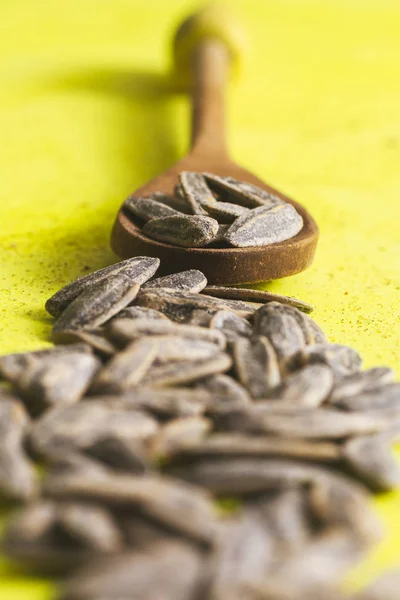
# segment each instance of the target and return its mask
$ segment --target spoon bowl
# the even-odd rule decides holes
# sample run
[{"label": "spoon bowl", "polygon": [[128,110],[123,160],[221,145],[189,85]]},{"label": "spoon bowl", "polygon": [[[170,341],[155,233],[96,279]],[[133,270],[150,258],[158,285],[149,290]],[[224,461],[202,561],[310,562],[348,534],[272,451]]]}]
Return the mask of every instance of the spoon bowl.
[{"label": "spoon bowl", "polygon": [[224,87],[232,55],[226,41],[215,38],[215,27],[212,36],[199,37],[196,33],[198,15],[194,15],[182,24],[174,40],[179,49],[179,40],[184,39],[185,53],[190,47],[187,37],[195,39],[191,50],[192,110],[192,142],[190,152],[173,166],[137,190],[134,195],[143,197],[158,191],[172,196],[180,171],[210,172],[222,176],[227,176],[256,185],[292,204],[301,215],[304,223],[302,230],[294,237],[285,241],[264,246],[240,248],[185,248],[157,241],[145,236],[121,205],[112,231],[111,246],[115,253],[122,258],[141,255],[161,258],[160,275],[168,274],[186,269],[200,269],[211,284],[225,285],[261,282],[292,275],[306,269],[312,262],[318,237],[317,225],[304,207],[263,182],[257,177],[231,160],[226,147],[224,123]]}]

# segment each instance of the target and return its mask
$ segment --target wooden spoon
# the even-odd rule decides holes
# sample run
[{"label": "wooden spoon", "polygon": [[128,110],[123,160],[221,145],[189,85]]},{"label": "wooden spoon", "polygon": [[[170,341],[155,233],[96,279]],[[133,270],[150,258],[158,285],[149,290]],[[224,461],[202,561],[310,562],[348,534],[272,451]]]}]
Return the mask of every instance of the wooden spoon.
[{"label": "wooden spoon", "polygon": [[[231,54],[227,44],[216,36],[197,36],[191,49],[192,109],[192,133],[191,148],[188,154],[169,169],[141,187],[134,194],[138,196],[145,196],[157,191],[172,194],[181,171],[207,171],[223,176],[230,176],[256,185],[292,204],[303,217],[304,226],[296,236],[286,241],[261,247],[231,248],[184,248],[156,241],[145,236],[121,206],[113,227],[111,238],[112,249],[122,258],[140,255],[159,257],[162,262],[158,273],[162,275],[191,268],[202,270],[210,284],[233,284],[252,283],[280,278],[298,273],[308,267],[312,262],[318,237],[318,229],[313,219],[301,205],[265,183],[230,159],[225,140],[224,90],[231,62]],[[183,24],[176,35],[185,34],[185,24]],[[190,18],[191,22],[196,21],[196,15]]]}]

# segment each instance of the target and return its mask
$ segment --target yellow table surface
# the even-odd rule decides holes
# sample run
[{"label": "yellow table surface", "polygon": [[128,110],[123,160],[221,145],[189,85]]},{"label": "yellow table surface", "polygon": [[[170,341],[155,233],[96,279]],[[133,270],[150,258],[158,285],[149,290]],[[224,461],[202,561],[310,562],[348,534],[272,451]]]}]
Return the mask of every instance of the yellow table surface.
[{"label": "yellow table surface", "polygon": [[[124,196],[173,162],[185,152],[188,136],[188,99],[170,93],[168,79],[170,34],[180,18],[198,3],[182,0],[2,0],[0,23],[0,196],[0,351],[4,353],[47,345],[51,322],[42,307],[46,298],[67,281],[116,261],[107,244],[113,217]],[[385,364],[399,368],[400,212],[400,91],[398,67],[400,59],[400,3],[386,0],[245,0],[230,3],[241,11],[250,33],[252,48],[242,77],[231,87],[229,97],[229,139],[234,159],[306,205],[320,225],[321,236],[314,266],[298,276],[268,284],[267,289],[302,298],[317,306],[314,315],[333,341],[356,346],[364,356],[366,366]],[[374,502],[387,530],[385,539],[347,579],[357,586],[400,562],[400,493],[382,496]],[[0,599],[41,600],[52,597],[49,583],[17,574],[1,565]]]}]

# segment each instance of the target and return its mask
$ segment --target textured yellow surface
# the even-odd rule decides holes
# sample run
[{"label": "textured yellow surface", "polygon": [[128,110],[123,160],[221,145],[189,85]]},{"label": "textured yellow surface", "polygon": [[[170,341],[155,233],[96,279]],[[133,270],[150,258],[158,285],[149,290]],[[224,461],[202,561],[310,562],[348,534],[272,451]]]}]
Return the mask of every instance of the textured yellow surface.
[{"label": "textured yellow surface", "polygon": [[[45,346],[51,324],[43,309],[44,300],[62,284],[115,260],[107,244],[114,213],[125,195],[183,154],[188,136],[188,101],[171,93],[168,77],[170,35],[181,16],[198,3],[180,0],[2,0],[0,24],[0,170],[1,174],[0,195],[0,352],[6,352]],[[320,225],[321,237],[314,267],[301,275],[267,285],[269,289],[302,298],[316,305],[315,317],[334,340],[357,346],[368,365],[385,364],[399,368],[400,212],[400,89],[398,81],[400,4],[392,0],[244,0],[230,3],[241,10],[253,41],[243,76],[229,93],[230,146],[236,160],[306,205]],[[355,585],[368,581],[383,569],[400,563],[400,493],[382,497],[374,503],[386,526],[386,539],[348,579]],[[0,599],[44,600],[52,595],[48,583],[12,572],[1,566]]]}]

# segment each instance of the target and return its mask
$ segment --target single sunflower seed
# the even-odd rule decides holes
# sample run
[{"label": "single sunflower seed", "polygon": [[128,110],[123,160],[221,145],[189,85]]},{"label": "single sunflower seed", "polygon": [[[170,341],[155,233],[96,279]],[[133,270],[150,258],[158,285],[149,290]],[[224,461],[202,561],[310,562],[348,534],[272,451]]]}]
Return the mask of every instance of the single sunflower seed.
[{"label": "single sunflower seed", "polygon": [[143,384],[152,387],[169,387],[191,383],[208,376],[228,371],[232,365],[232,361],[229,355],[221,352],[217,352],[210,357],[202,360],[184,361],[178,361],[154,367],[151,372],[143,380]]},{"label": "single sunflower seed", "polygon": [[0,398],[0,496],[3,500],[24,501],[34,496],[37,491],[37,479],[33,465],[26,455],[24,448],[24,439],[28,426],[28,417],[22,404],[11,396],[5,393],[1,393]]},{"label": "single sunflower seed", "polygon": [[100,371],[97,375],[92,385],[92,392],[104,394],[115,392],[122,392],[138,384],[143,378],[154,362],[157,356],[159,349],[159,345],[156,340],[155,336],[149,336],[132,342],[123,350],[117,353]]},{"label": "single sunflower seed", "polygon": [[233,246],[238,247],[243,247],[264,246],[284,241],[293,237],[299,233],[303,227],[303,220],[301,216],[291,204],[285,203],[271,207],[267,206],[262,206],[251,210],[250,212],[238,217],[233,223],[225,235],[226,241]]},{"label": "single sunflower seed", "polygon": [[286,360],[285,368],[290,371],[311,364],[327,364],[332,370],[337,380],[360,371],[362,367],[362,359],[356,350],[347,346],[336,344],[315,344],[304,347],[295,353]]},{"label": "single sunflower seed", "polygon": [[243,337],[249,338],[252,334],[252,328],[248,320],[241,317],[230,311],[224,310],[215,312],[209,323],[210,328],[222,331],[229,343],[234,343],[238,338]]},{"label": "single sunflower seed", "polygon": [[132,282],[130,278],[123,274],[115,274],[93,284],[68,305],[68,306],[58,318],[53,328],[53,332],[58,335],[61,331],[65,331],[94,328],[104,323],[124,308],[135,299],[140,289],[140,285]]},{"label": "single sunflower seed", "polygon": [[398,463],[391,448],[391,444],[400,441],[400,427],[396,425],[383,432],[375,435],[357,437],[346,442],[343,448],[343,455],[345,462],[349,469],[374,491],[387,491],[400,487],[400,468]]},{"label": "single sunflower seed", "polygon": [[56,355],[79,352],[86,353],[91,353],[92,349],[85,343],[77,343],[79,344],[63,345],[29,352],[8,354],[0,357],[0,377],[11,382],[17,381],[18,379],[31,364],[43,358],[51,358]]},{"label": "single sunflower seed", "polygon": [[262,398],[268,395],[269,391],[280,383],[280,374],[277,356],[274,349],[266,337],[258,336],[250,340],[245,338],[240,338],[235,341],[233,349],[233,356],[235,372],[242,385],[246,388],[254,399]]},{"label": "single sunflower seed", "polygon": [[368,398],[371,398],[371,406],[373,409],[373,398],[383,395],[394,397],[400,393],[400,388],[399,384],[393,384],[394,374],[393,370],[386,367],[375,367],[374,369],[370,369],[349,375],[335,383],[330,399],[330,402],[346,407],[346,402],[348,399],[350,407],[352,398],[365,395],[366,400],[365,404],[368,408]]},{"label": "single sunflower seed", "polygon": [[79,278],[63,287],[46,302],[45,309],[53,316],[58,318],[61,314],[70,303],[89,287],[109,277],[118,273],[124,274],[134,283],[142,284],[152,277],[157,270],[160,264],[160,259],[151,257],[134,257],[109,266]]},{"label": "single sunflower seed", "polygon": [[255,185],[242,181],[237,180],[232,177],[223,177],[207,172],[203,174],[206,180],[213,190],[227,192],[230,202],[236,202],[245,207],[252,209],[261,206],[270,208],[283,202],[278,196]]},{"label": "single sunflower seed", "polygon": [[208,215],[214,218],[221,224],[230,224],[234,222],[236,218],[248,213],[250,210],[238,204],[222,201],[217,202],[211,202],[208,204],[203,204],[202,206]]},{"label": "single sunflower seed", "polygon": [[201,247],[206,245],[213,241],[218,232],[218,222],[214,219],[210,217],[201,215],[182,215],[153,219],[146,223],[143,228],[143,233],[149,237],[159,241],[182,247]]},{"label": "single sunflower seed", "polygon": [[304,336],[303,332],[296,318],[290,313],[290,307],[285,306],[276,302],[271,302],[264,305],[255,312],[253,318],[255,332],[262,336],[266,336],[275,351],[279,360],[285,359],[295,354],[304,348],[306,342]]},{"label": "single sunflower seed", "polygon": [[173,208],[150,197],[141,197],[129,196],[122,206],[130,213],[146,222],[155,219],[160,218],[180,215],[181,213]]},{"label": "single sunflower seed", "polygon": [[216,201],[211,191],[206,182],[204,177],[201,173],[182,171],[179,176],[180,187],[179,188],[180,192],[190,206],[191,210],[194,215],[206,215],[207,213],[205,206],[212,204],[216,204]]},{"label": "single sunflower seed", "polygon": [[276,390],[272,390],[270,394],[279,401],[290,404],[312,408],[316,408],[326,401],[332,389],[334,382],[334,376],[332,370],[324,364],[315,364],[303,368],[285,377],[282,383]]},{"label": "single sunflower seed", "polygon": [[193,293],[200,293],[207,285],[207,279],[201,271],[195,269],[191,269],[151,280],[141,287],[143,290],[150,289],[155,289],[153,288]]},{"label": "single sunflower seed", "polygon": [[268,302],[275,301],[287,305],[292,306],[306,313],[312,312],[313,308],[310,304],[296,298],[273,293],[268,291],[230,286],[225,286],[209,285],[204,289],[204,293],[208,295],[225,299],[239,300],[247,302],[267,303]]},{"label": "single sunflower seed", "polygon": [[74,404],[85,394],[101,365],[101,361],[92,354],[78,353],[62,353],[38,360],[28,367],[15,384],[15,389],[23,399],[30,414],[36,416],[42,414],[45,410],[54,406]]},{"label": "single sunflower seed", "polygon": [[117,352],[117,348],[105,337],[104,333],[101,329],[85,330],[62,331],[53,334],[52,338],[54,343],[59,344],[71,344],[78,347],[79,341],[91,348],[94,352],[102,357],[108,357],[113,355]]}]

